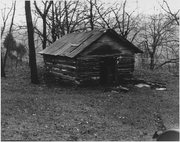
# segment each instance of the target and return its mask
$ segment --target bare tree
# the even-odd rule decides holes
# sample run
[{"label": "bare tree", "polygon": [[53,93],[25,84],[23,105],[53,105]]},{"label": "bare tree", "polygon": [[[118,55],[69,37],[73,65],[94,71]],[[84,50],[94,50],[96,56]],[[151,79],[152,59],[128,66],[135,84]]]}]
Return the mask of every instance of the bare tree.
[{"label": "bare tree", "polygon": [[[2,25],[1,30],[1,39],[2,41],[2,37],[4,33],[6,26],[7,21],[11,12],[13,8],[13,2],[12,5],[10,9],[6,15],[6,12],[7,8],[1,9],[2,23],[3,21]],[[4,61],[2,55],[3,57],[2,52],[2,50],[1,51],[1,77],[6,77],[4,65]],[[2,48],[2,47],[1,45],[1,50]]]},{"label": "bare tree", "polygon": [[[164,56],[164,53],[167,51],[164,49],[168,48],[172,48],[171,43],[175,41],[174,40],[173,38],[176,36],[174,34],[175,28],[173,24],[172,25],[173,21],[169,20],[163,17],[165,16],[161,14],[158,15],[154,15],[150,16],[144,26],[144,30],[141,34],[140,36],[143,40],[141,43],[141,44],[144,48],[144,49],[148,54],[150,59],[149,68],[152,70],[156,68],[157,67],[157,63],[156,60],[161,57],[159,56]],[[171,59],[167,62],[166,60],[166,63],[163,63],[159,66],[162,66],[167,63],[171,61],[175,61],[177,59]]]},{"label": "bare tree", "polygon": [[41,11],[37,5],[36,1],[34,1],[34,4],[38,14],[40,15],[43,21],[43,35],[42,33],[43,37],[43,43],[42,48],[45,49],[46,47],[47,36],[46,31],[46,22],[47,24],[46,19],[47,15],[52,3],[54,2],[52,1],[48,2],[48,1],[43,2],[42,0],[42,2],[44,6],[44,8],[43,12]]},{"label": "bare tree", "polygon": [[115,23],[114,21],[114,26],[113,28],[117,30],[120,35],[125,38],[131,40],[131,42],[133,41],[141,30],[139,27],[139,21],[137,20],[141,20],[140,19],[138,14],[135,18],[135,16],[133,16],[133,14],[135,11],[135,10],[131,12],[127,12],[126,10],[127,4],[127,0],[124,1],[124,2],[120,4],[118,3],[113,7],[111,8],[114,15]]},{"label": "bare tree", "polygon": [[[48,26],[47,31],[46,38],[49,43],[53,42],[64,35],[73,32],[80,31],[84,31],[102,28],[108,28],[115,29],[120,35],[133,41],[140,31],[138,25],[137,27],[138,22],[137,17],[133,17],[133,12],[131,13],[126,12],[126,0],[121,7],[118,7],[119,5],[107,7],[102,2],[94,0],[76,1],[71,0],[69,1],[58,1],[52,2],[52,10],[49,11],[46,17],[46,25]],[[35,31],[43,40],[43,33],[37,28],[39,27],[35,27]],[[35,3],[35,4],[37,8],[37,4]]]},{"label": "bare tree", "polygon": [[30,5],[30,1],[25,1],[25,9],[26,19],[27,25],[28,37],[29,53],[29,61],[31,73],[31,81],[33,84],[37,84],[39,83],[37,71],[36,58],[35,48],[34,43],[34,31],[32,22],[31,9]]},{"label": "bare tree", "polygon": [[4,33],[6,26],[7,21],[12,10],[14,6],[13,7],[13,2],[11,7],[7,13],[6,15],[7,8],[1,9],[1,14],[2,20],[3,24],[2,22],[1,33],[1,40]]},{"label": "bare tree", "polygon": [[[1,67],[2,68],[1,71],[2,72],[1,75],[2,77],[6,77],[5,70],[6,65],[7,57],[10,51],[9,45],[8,47],[7,45],[5,55],[3,60],[1,57],[1,61],[4,61],[0,64],[2,64]],[[16,9],[16,0],[13,5],[12,3],[13,11],[13,13],[10,26],[9,29],[8,35],[12,35],[11,31],[12,33],[12,28],[14,20],[15,13]],[[2,32],[1,35],[1,39],[4,32],[7,20],[8,16],[10,13],[12,9],[10,9],[10,12],[9,10],[8,14],[6,18],[3,16],[4,17],[3,28],[1,32]]]},{"label": "bare tree", "polygon": [[140,25],[139,27],[140,22],[140,18],[139,15],[135,16],[132,14],[136,11],[128,12],[126,10],[127,4],[127,0],[126,0],[122,3],[119,3],[117,2],[107,7],[104,3],[95,1],[93,4],[95,8],[95,10],[94,11],[98,14],[94,14],[94,17],[96,17],[96,20],[94,20],[94,23],[98,23],[99,27],[99,28],[103,28],[107,29],[108,28],[116,30],[121,36],[133,42],[141,30]]},{"label": "bare tree", "polygon": [[83,16],[84,11],[83,10],[83,6],[81,2],[79,1],[57,1],[53,3],[52,12],[49,12],[47,16],[47,24],[49,31],[48,29],[48,34],[47,34],[49,42],[50,41],[54,41],[59,38],[66,34],[81,30],[81,26],[82,26],[85,19],[87,19],[88,18]]},{"label": "bare tree", "polygon": [[[84,22],[84,26],[88,31],[88,29],[93,30],[95,29],[106,28],[106,26],[109,26],[106,22],[106,16],[108,13],[107,11],[107,14],[104,10],[104,3],[100,2],[102,1],[92,0],[86,0],[86,3],[84,5],[84,17],[86,17],[86,20]],[[104,22],[107,24],[107,25],[104,24]]]},{"label": "bare tree", "polygon": [[101,27],[105,29],[114,29],[113,20],[114,19],[110,17],[113,17],[111,16],[112,12],[111,8],[112,8],[111,6],[106,8],[105,9],[104,3],[97,3],[97,0],[96,3],[94,5],[95,9],[96,9],[99,16],[99,19],[101,20],[97,20],[97,21],[100,26]]},{"label": "bare tree", "polygon": [[166,12],[169,19],[175,21],[178,26],[179,24],[179,13],[180,9],[176,12],[172,12],[172,11],[167,1],[165,0],[163,0],[163,5],[160,5],[162,9]]}]

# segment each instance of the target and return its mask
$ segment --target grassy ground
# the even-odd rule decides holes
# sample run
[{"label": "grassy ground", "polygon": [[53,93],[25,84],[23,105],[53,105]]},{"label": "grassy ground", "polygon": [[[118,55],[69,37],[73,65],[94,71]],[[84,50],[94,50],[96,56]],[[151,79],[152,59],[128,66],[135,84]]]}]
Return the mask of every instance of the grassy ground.
[{"label": "grassy ground", "polygon": [[27,67],[20,67],[17,71],[7,72],[7,79],[2,78],[1,83],[1,140],[54,140],[58,141],[65,140],[101,140],[105,141],[112,140],[117,140],[119,141],[124,140],[133,141],[137,140],[139,141],[152,140],[153,133],[158,129],[155,121],[157,113],[162,118],[164,125],[168,128],[178,128],[179,124],[179,92],[178,78],[166,73],[158,72],[154,73],[145,71],[135,71],[135,77],[142,79],[154,81],[158,81],[167,83],[167,91],[158,91],[147,88],[137,88],[133,85],[128,93],[105,92],[102,87],[86,87],[76,88],[71,86],[55,85],[47,85],[43,83],[39,85],[34,85],[30,83],[30,74]]}]

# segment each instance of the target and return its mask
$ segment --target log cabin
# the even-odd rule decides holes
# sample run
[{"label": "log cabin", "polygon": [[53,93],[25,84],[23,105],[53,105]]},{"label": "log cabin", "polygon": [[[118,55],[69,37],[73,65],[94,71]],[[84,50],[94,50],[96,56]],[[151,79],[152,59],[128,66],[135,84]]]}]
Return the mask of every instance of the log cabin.
[{"label": "log cabin", "polygon": [[130,42],[119,35],[112,29],[105,30],[95,30],[86,32],[76,33],[71,33],[64,36],[60,39],[51,44],[50,46],[43,50],[39,52],[44,57],[45,67],[47,72],[52,74],[64,81],[68,81],[72,82],[76,84],[81,84],[84,82],[95,80],[102,84],[111,84],[119,82],[123,78],[128,78],[132,76],[134,70],[135,54],[137,53],[141,53],[143,52]]}]

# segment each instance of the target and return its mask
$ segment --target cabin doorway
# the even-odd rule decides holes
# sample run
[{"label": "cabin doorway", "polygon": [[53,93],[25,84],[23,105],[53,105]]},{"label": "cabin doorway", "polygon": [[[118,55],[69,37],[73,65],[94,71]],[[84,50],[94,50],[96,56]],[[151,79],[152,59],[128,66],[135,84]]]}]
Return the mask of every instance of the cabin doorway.
[{"label": "cabin doorway", "polygon": [[100,76],[100,83],[103,85],[113,85],[116,81],[116,68],[117,70],[116,65],[116,58],[112,57],[106,57],[102,58],[100,65],[101,69]]}]

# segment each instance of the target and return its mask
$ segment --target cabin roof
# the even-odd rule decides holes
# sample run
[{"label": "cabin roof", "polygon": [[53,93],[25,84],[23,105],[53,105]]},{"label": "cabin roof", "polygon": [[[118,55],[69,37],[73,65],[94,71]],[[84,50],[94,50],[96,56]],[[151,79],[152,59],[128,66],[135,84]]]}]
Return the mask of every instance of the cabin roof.
[{"label": "cabin roof", "polygon": [[109,29],[107,30],[95,30],[87,32],[75,33],[71,33],[64,36],[60,39],[51,44],[50,46],[43,50],[38,53],[45,55],[63,56],[72,58],[76,56],[89,46],[96,41],[105,34],[109,34],[112,37],[116,38],[121,44],[125,45],[128,49],[133,51],[136,53],[142,53],[142,51],[126,39],[125,39],[117,34],[114,30]]}]

